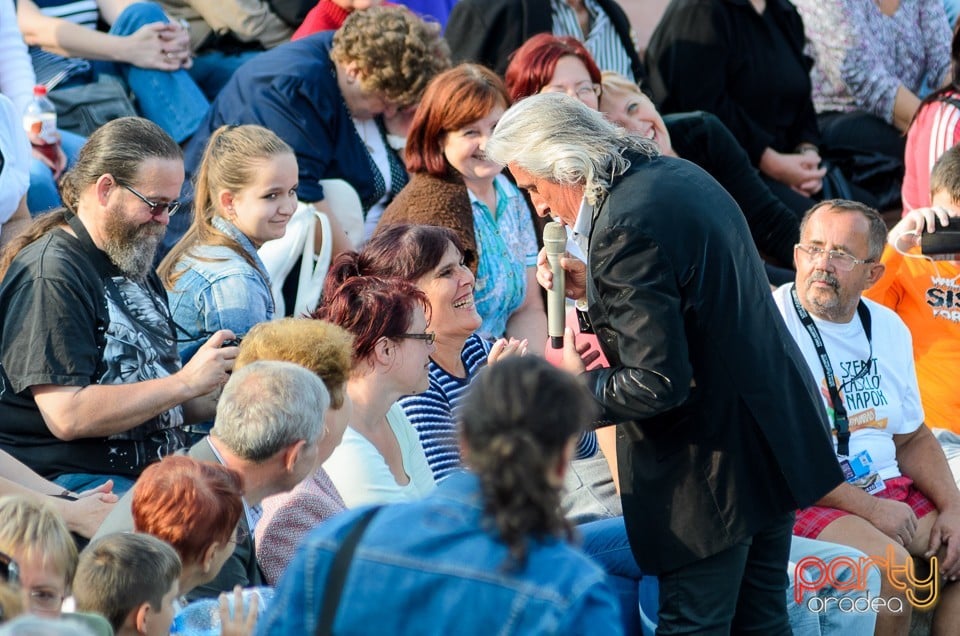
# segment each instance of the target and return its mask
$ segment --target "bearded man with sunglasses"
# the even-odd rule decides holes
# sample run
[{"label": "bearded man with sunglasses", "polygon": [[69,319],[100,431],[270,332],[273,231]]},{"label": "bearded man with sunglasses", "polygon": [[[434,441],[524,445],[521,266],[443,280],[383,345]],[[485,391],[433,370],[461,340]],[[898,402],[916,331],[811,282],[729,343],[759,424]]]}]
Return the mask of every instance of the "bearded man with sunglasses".
[{"label": "bearded man with sunglasses", "polygon": [[234,335],[228,331],[217,332],[200,349],[194,359],[181,368],[176,346],[176,334],[162,287],[152,267],[155,251],[180,203],[176,201],[185,174],[180,148],[162,129],[144,118],[116,119],[97,130],[84,145],[77,162],[60,183],[65,209],[40,216],[0,254],[0,446],[37,472],[64,487],[66,494],[97,486],[113,479],[115,491],[126,491],[146,465],[187,445],[183,424],[212,418],[216,394],[228,378],[238,348],[221,346]]},{"label": "bearded man with sunglasses", "polygon": [[[833,428],[837,455],[846,480],[814,505],[798,511],[794,528],[795,535],[853,546],[869,555],[890,561],[882,579],[880,597],[886,600],[876,620],[876,634],[907,634],[912,611],[907,589],[913,590],[915,606],[936,607],[932,633],[953,633],[960,613],[960,586],[951,583],[960,573],[960,495],[940,445],[925,425],[913,359],[911,335],[899,316],[884,306],[861,298],[862,293],[880,279],[885,269],[880,260],[886,241],[887,229],[878,212],[862,204],[844,200],[827,200],[808,210],[801,224],[801,242],[795,246],[796,281],[774,291],[775,300],[812,373]],[[931,577],[943,577],[938,593],[932,579],[923,586],[898,587],[896,582],[909,583],[905,576],[890,575],[891,568],[903,568],[912,557],[935,557],[937,562],[931,569]]]}]

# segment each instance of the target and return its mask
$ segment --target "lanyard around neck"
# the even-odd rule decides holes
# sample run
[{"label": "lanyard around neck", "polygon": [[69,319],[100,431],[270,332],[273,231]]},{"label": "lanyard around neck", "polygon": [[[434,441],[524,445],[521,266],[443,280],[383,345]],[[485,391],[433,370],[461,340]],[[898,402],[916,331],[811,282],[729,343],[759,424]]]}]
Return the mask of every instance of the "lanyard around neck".
[{"label": "lanyard around neck", "polygon": [[[830,399],[834,412],[834,426],[837,436],[837,455],[845,457],[849,455],[849,440],[850,436],[848,415],[837,386],[831,363],[819,331],[811,316],[801,305],[795,285],[791,289],[791,296],[796,313],[811,339],[823,370]],[[868,374],[872,365],[872,351],[871,320],[870,311],[861,299],[857,307],[857,313],[860,319],[869,347],[868,356],[855,376],[844,382],[841,386],[845,387]]]}]

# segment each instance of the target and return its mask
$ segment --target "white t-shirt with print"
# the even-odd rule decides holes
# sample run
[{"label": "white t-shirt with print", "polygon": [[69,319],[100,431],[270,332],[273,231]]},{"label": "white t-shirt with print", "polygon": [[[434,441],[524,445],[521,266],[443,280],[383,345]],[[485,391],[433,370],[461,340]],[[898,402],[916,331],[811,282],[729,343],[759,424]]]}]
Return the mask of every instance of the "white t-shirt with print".
[{"label": "white t-shirt with print", "polygon": [[[881,478],[888,479],[900,476],[892,434],[912,433],[923,424],[923,414],[916,377],[910,332],[900,318],[888,308],[872,301],[863,299],[870,311],[873,349],[873,360],[870,370],[860,379],[849,382],[859,373],[871,349],[858,314],[849,323],[839,324],[812,317],[823,340],[847,413],[850,426],[850,458],[866,449],[872,461],[871,470],[878,472]],[[810,336],[797,315],[791,296],[792,282],[774,291],[774,299],[789,330],[798,344],[819,389],[832,427],[834,413],[827,388],[823,369]]]}]

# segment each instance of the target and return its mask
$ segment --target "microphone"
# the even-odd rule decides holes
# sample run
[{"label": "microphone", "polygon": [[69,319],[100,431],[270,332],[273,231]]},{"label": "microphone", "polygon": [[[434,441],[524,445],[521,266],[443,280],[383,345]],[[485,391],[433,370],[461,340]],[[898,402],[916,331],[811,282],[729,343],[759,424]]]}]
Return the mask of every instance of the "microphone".
[{"label": "microphone", "polygon": [[545,225],[543,233],[543,241],[549,266],[553,276],[553,282],[552,289],[547,289],[547,304],[548,332],[551,348],[560,350],[563,346],[563,338],[565,323],[565,273],[560,264],[561,257],[565,254],[567,241],[567,234],[562,224],[555,222],[550,222]]}]

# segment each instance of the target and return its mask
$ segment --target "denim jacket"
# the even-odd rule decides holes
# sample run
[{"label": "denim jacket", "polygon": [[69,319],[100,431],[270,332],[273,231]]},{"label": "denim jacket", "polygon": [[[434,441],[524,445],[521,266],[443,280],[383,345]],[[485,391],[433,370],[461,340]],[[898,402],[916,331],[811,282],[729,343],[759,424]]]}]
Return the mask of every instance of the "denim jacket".
[{"label": "denim jacket", "polygon": [[173,318],[178,327],[178,338],[187,342],[177,343],[181,356],[186,361],[211,334],[221,329],[230,329],[240,337],[257,323],[272,319],[274,314],[274,304],[269,277],[252,242],[229,221],[217,216],[213,220],[214,227],[234,239],[257,264],[257,268],[252,267],[232,249],[226,246],[196,245],[177,263],[176,271],[183,273],[168,294],[169,303]]},{"label": "denim jacket", "polygon": [[[421,501],[384,506],[366,529],[354,554],[339,604],[333,630],[337,635],[379,633],[396,634],[474,634],[484,636],[518,634],[622,634],[618,602],[601,569],[577,549],[557,539],[529,540],[527,561],[522,569],[509,569],[508,548],[492,534],[483,511],[479,481],[473,474],[458,471],[443,481],[435,491]],[[270,607],[258,623],[257,634],[314,634],[330,566],[339,545],[363,509],[344,512],[314,529],[300,545],[298,558],[294,559],[281,579]]]}]

